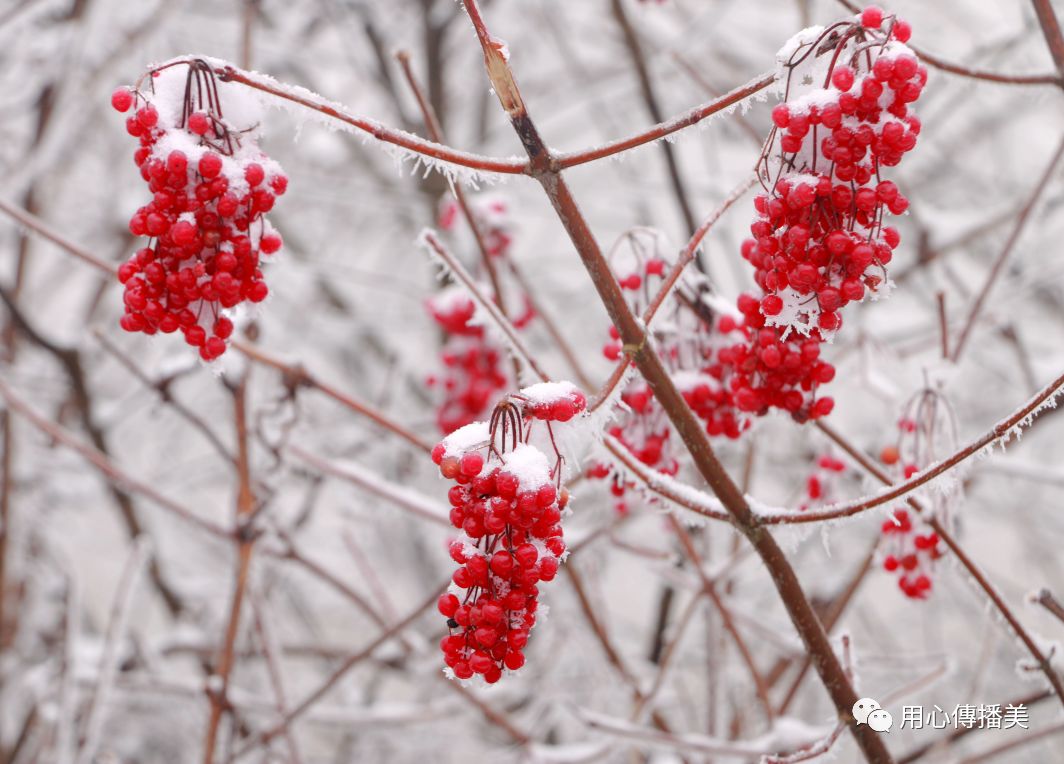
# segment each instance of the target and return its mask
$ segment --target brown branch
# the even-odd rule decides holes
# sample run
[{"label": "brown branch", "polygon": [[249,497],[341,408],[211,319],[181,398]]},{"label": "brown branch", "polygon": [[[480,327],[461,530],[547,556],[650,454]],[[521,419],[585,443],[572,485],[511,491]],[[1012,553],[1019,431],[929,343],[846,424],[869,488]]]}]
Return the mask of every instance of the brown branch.
[{"label": "brown branch", "polygon": [[1050,0],[1032,0],[1041,27],[1054,62],[1061,77],[1062,86],[1064,86],[1064,39],[1059,22]]},{"label": "brown branch", "polygon": [[566,153],[562,153],[552,157],[549,167],[551,171],[556,172],[624,152],[630,149],[658,140],[695,124],[740,102],[762,90],[775,82],[775,71],[760,74],[749,82],[734,89],[722,96],[654,126],[638,134],[605,144],[601,147]]},{"label": "brown branch", "polygon": [[840,721],[846,720],[864,755],[871,762],[893,761],[881,738],[865,725],[857,726],[850,713],[857,696],[789,562],[770,534],[763,528],[738,487],[727,474],[715,454],[702,427],[677,390],[661,360],[649,342],[641,322],[631,312],[599,246],[560,172],[552,171],[552,156],[527,112],[500,42],[490,36],[475,0],[468,0],[466,7],[484,53],[486,70],[496,93],[526,151],[534,177],[540,182],[591,278],[627,350],[677,430],[699,471],[762,559],[807,650],[814,655],[814,663],[837,710]]},{"label": "brown branch", "polygon": [[988,296],[1018,240],[1023,232],[1027,222],[1054,173],[1056,167],[1064,153],[1064,139],[1062,139],[1053,156],[1019,214],[1009,236],[995,261],[980,291],[971,308],[952,355],[952,360],[956,363],[961,355]]},{"label": "brown branch", "polygon": [[1056,598],[1049,589],[1043,588],[1037,594],[1034,601],[1043,606],[1049,612],[1064,623],[1064,606]]},{"label": "brown branch", "polygon": [[[809,511],[804,513],[765,515],[762,519],[767,524],[817,522],[855,515],[893,501],[907,495],[917,488],[940,476],[986,447],[1009,436],[1012,430],[1029,417],[1033,417],[1041,406],[1054,398],[1064,385],[1064,375],[1060,375],[1017,411],[995,425],[990,431],[932,467],[903,482],[897,483],[887,482],[894,488],[870,498],[832,507],[826,510]],[[831,427],[818,420],[816,426],[833,438]]]},{"label": "brown branch", "polygon": [[239,630],[242,608],[247,592],[251,560],[256,536],[247,523],[255,513],[256,500],[253,492],[250,471],[250,459],[247,426],[247,374],[232,387],[236,438],[238,446],[237,460],[238,490],[236,509],[236,544],[237,562],[234,577],[229,616],[214,675],[220,680],[217,685],[209,687],[208,694],[211,705],[204,746],[204,764],[211,764],[214,759],[218,729],[223,714],[229,710],[228,691],[231,673],[235,662],[234,649]]},{"label": "brown branch", "polygon": [[102,271],[113,274],[117,273],[117,267],[106,262],[69,240],[38,217],[18,207],[0,199],[0,210],[14,219],[19,223],[57,245],[70,254]]}]

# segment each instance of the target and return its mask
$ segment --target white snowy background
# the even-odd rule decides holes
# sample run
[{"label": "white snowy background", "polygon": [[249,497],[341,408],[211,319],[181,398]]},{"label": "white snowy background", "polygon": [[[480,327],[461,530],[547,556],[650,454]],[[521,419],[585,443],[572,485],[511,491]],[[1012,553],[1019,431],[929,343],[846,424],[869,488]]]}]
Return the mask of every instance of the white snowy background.
[{"label": "white snowy background", "polygon": [[[443,510],[447,486],[425,454],[309,386],[291,392],[278,370],[248,362],[235,349],[210,368],[176,337],[124,334],[118,283],[0,213],[0,280],[33,330],[77,362],[89,398],[77,400],[68,368],[4,314],[3,383],[38,412],[87,444],[86,418],[122,471],[218,525],[233,522],[237,484],[232,466],[156,387],[201,418],[229,452],[235,448],[231,383],[247,372],[253,477],[263,506],[229,691],[238,724],[224,722],[217,760],[330,762],[751,761],[830,733],[836,713],[812,670],[773,729],[714,607],[686,562],[659,506],[630,496],[631,517],[618,523],[605,483],[579,482],[565,532],[575,542],[597,535],[568,559],[625,673],[608,658],[565,571],[540,589],[549,613],[532,633],[526,667],[495,687],[457,689],[444,678],[437,643],[444,625],[433,607],[357,665],[283,735],[236,760],[232,756],[281,717],[263,646],[264,632],[290,709],[382,631],[356,599],[389,624],[406,617],[447,581],[446,529],[295,456],[290,445],[341,468],[417,492]],[[125,226],[148,193],[131,159],[135,145],[108,101],[114,87],[134,82],[150,63],[193,52],[232,60],[344,104],[353,112],[425,135],[419,113],[392,52],[406,49],[422,82],[429,82],[451,146],[494,156],[520,156],[520,146],[489,88],[472,26],[452,0],[147,0],[0,0],[0,202],[28,210],[75,244],[116,265],[137,247]],[[211,537],[132,490],[132,509],[145,531],[135,545],[113,491],[92,464],[12,412],[4,445],[3,614],[0,624],[0,761],[184,762],[201,760],[210,704],[205,688],[228,620],[235,565],[234,545]],[[941,360],[937,294],[942,291],[953,339],[1064,133],[1064,91],[1055,85],[1007,86],[932,69],[918,112],[924,123],[918,148],[888,174],[912,200],[891,272],[897,284],[889,300],[852,306],[827,358],[838,366],[830,424],[872,455],[895,441],[904,404],[928,387],[951,409],[958,440],[937,443],[939,459],[986,432],[1064,370],[1064,172],[1053,173],[994,286],[959,365]],[[438,370],[439,332],[423,304],[438,288],[437,269],[416,241],[449,189],[442,175],[416,172],[371,140],[290,108],[267,108],[263,146],[288,172],[289,190],[269,216],[286,243],[265,274],[272,295],[253,315],[259,347],[396,419],[431,444],[439,437],[425,376]],[[849,635],[858,694],[879,699],[900,721],[902,705],[1002,704],[1042,693],[1048,683],[969,577],[949,554],[938,563],[929,600],[908,600],[875,561],[832,633]],[[494,34],[505,40],[531,114],[550,146],[571,151],[630,134],[652,123],[622,34],[608,0],[493,0],[482,8]],[[950,508],[955,535],[1022,623],[1049,650],[1064,637],[1064,623],[1028,598],[1043,587],[1064,598],[1061,423],[1050,409],[1018,440],[962,467]],[[774,53],[794,32],[850,13],[828,0],[669,0],[624,5],[639,36],[664,115],[676,114],[772,69]],[[609,322],[575,253],[536,182],[511,176],[481,189],[506,200],[512,219],[513,257],[596,381],[613,368],[600,354]],[[1006,74],[1051,73],[1055,69],[1031,3],[896,1],[889,6],[913,23],[913,45],[955,63]],[[778,707],[797,675],[802,649],[764,569],[737,534],[718,522],[698,531],[697,544]],[[636,225],[660,228],[673,254],[688,238],[658,144],[567,171],[575,196],[604,247]],[[672,144],[696,219],[707,215],[748,175],[770,123],[771,98],[681,132]],[[748,491],[767,505],[796,507],[818,456],[839,453],[820,432],[773,414],[718,452],[735,477],[750,463]],[[853,580],[889,511],[886,506],[845,522],[774,529],[814,603],[827,604]],[[1030,704],[1030,730],[984,730],[921,756],[920,761],[958,761],[1031,736],[987,761],[1058,761],[1064,736],[1060,701],[1053,695]],[[716,291],[730,301],[753,282],[738,250],[754,211],[749,193],[714,228],[703,245]],[[662,637],[669,643],[689,610],[691,617],[652,704],[673,734],[657,735],[647,712],[634,719],[633,684],[645,693],[659,674],[650,657],[666,589],[672,594]],[[562,379],[571,373],[539,321],[524,334],[547,371]],[[951,730],[890,731],[887,744],[897,758],[946,739]],[[843,501],[879,488],[851,467],[834,488]],[[128,572],[148,559],[182,606],[172,614],[150,575]],[[281,532],[333,582],[284,555]],[[857,762],[860,753],[844,733],[827,758]],[[446,234],[449,245],[471,266],[476,254],[469,238]],[[497,710],[529,743],[484,715]],[[107,346],[137,365],[139,380]]]}]

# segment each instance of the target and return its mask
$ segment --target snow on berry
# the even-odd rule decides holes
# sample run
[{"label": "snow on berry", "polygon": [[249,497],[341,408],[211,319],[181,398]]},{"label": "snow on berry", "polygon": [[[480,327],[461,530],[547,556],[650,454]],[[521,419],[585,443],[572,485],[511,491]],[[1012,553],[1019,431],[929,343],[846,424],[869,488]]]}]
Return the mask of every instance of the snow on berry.
[{"label": "snow on berry", "polygon": [[182,332],[187,343],[198,348],[201,357],[210,362],[224,353],[234,326],[226,314],[243,302],[261,303],[269,293],[261,271],[262,257],[278,252],[283,241],[264,216],[288,187],[281,167],[258,147],[260,117],[257,101],[235,86],[219,82],[211,65],[201,60],[179,60],[149,71],[145,84],[133,90],[121,87],[112,94],[111,103],[120,113],[136,107],[126,123],[128,133],[139,141],[133,157],[153,198],[133,214],[128,227],[133,235],[148,237],[148,242],[118,269],[119,280],[125,287],[122,329],[149,334]]},{"label": "snow on berry", "polygon": [[566,422],[585,410],[587,401],[585,394],[570,381],[540,383],[523,388],[514,397],[523,403],[525,415],[538,419],[550,421]]},{"label": "snow on berry", "polygon": [[[465,681],[479,674],[489,684],[499,681],[504,670],[516,671],[525,664],[524,650],[539,609],[539,583],[552,581],[566,552],[560,519],[569,502],[568,491],[561,487],[562,459],[556,450],[553,465],[544,452],[529,441],[539,420],[524,421],[520,408],[528,401],[517,394],[497,405],[489,422],[477,422],[456,430],[433,449],[432,456],[443,477],[456,483],[448,490],[451,523],[463,534],[449,543],[450,556],[458,566],[452,577],[452,587],[438,601],[438,611],[447,618],[448,634],[440,642],[448,675]],[[567,383],[557,383],[565,397],[549,397],[543,389],[539,391],[546,400],[568,400],[576,390]]]}]

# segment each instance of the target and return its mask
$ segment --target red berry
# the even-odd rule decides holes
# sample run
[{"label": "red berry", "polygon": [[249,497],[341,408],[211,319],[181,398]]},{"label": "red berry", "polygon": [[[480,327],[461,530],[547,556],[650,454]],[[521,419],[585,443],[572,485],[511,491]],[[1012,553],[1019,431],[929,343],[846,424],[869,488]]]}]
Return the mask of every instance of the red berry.
[{"label": "red berry", "polygon": [[883,11],[876,6],[869,6],[861,13],[861,25],[869,29],[877,29],[881,26],[883,19]]},{"label": "red berry", "polygon": [[134,101],[133,95],[127,87],[121,87],[112,92],[111,103],[114,109],[123,113],[129,110]]},{"label": "red berry", "polygon": [[191,133],[202,136],[206,134],[210,128],[210,121],[208,115],[203,112],[195,112],[188,116],[187,127]]},{"label": "red berry", "polygon": [[198,164],[198,170],[200,175],[204,178],[209,180],[217,177],[221,171],[223,163],[221,157],[217,153],[210,152],[203,155]]}]

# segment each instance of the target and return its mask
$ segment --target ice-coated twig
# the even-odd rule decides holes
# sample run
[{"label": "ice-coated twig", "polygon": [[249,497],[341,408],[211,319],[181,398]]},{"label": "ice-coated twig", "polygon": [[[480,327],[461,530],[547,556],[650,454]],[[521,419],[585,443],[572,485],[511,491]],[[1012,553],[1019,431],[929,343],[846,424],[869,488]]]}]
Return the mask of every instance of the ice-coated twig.
[{"label": "ice-coated twig", "polygon": [[608,143],[598,148],[562,153],[553,156],[549,169],[556,172],[624,152],[636,147],[653,142],[696,124],[717,113],[724,111],[773,84],[776,80],[775,70],[760,74],[745,84],[736,88],[721,96],[698,106],[686,112],[659,123],[640,133]]},{"label": "ice-coated twig", "polygon": [[[695,733],[668,733],[633,724],[617,718],[583,709],[577,709],[576,714],[586,725],[611,735],[635,741],[647,747],[664,749],[674,753],[681,752],[714,756],[734,757],[746,760],[777,754],[774,743],[776,736],[772,731],[756,740],[744,741],[728,740]],[[808,743],[812,743],[825,733],[810,727],[804,730]]]},{"label": "ice-coated twig", "polygon": [[451,527],[447,508],[415,490],[386,481],[370,470],[348,460],[340,464],[323,459],[297,446],[289,445],[286,450],[321,473],[331,475],[352,483],[376,495],[417,516],[447,528]]},{"label": "ice-coated twig", "polygon": [[[256,592],[251,592],[250,600],[255,627],[266,664],[270,682],[275,698],[277,711],[282,718],[288,714],[288,703],[283,680],[280,660],[282,649],[273,630],[266,601]],[[294,736],[289,729],[285,729],[284,736],[292,764],[302,764],[302,758]]]},{"label": "ice-coated twig", "polygon": [[122,488],[141,495],[192,525],[219,538],[232,538],[232,532],[210,520],[201,517],[191,510],[162,495],[147,483],[133,477],[119,468],[95,448],[77,439],[64,428],[39,414],[17,395],[4,381],[0,378],[0,394],[9,409],[19,414],[50,437],[79,454],[95,468],[106,479]]},{"label": "ice-coated twig", "polygon": [[[916,489],[934,480],[974,455],[986,452],[997,443],[1003,445],[1021,432],[1023,427],[1030,425],[1034,418],[1046,408],[1055,406],[1056,399],[1064,390],[1064,375],[1060,375],[1019,409],[998,423],[989,431],[945,459],[916,474],[908,480],[895,484],[880,493],[842,504],[832,505],[825,508],[798,513],[765,513],[762,520],[766,523],[801,523],[816,522],[852,516],[904,497]],[[832,428],[818,421],[815,426],[831,436]]]},{"label": "ice-coated twig", "polygon": [[515,353],[542,381],[549,381],[550,377],[546,374],[526,347],[511,323],[492,300],[486,298],[472,277],[460,262],[442,243],[432,230],[426,228],[418,239],[428,250],[443,263],[448,271],[453,274],[470,296],[492,320]]},{"label": "ice-coated twig", "polygon": [[952,362],[958,362],[966,346],[968,340],[988,296],[1025,228],[1027,222],[1053,176],[1054,172],[1064,153],[1064,138],[1062,138],[1048,165],[1022,208],[1004,245],[994,262],[971,308],[952,354]]},{"label": "ice-coated twig", "polygon": [[[377,140],[430,159],[470,169],[480,173],[495,173],[507,175],[536,174],[529,161],[516,159],[481,156],[422,139],[404,131],[388,127],[374,120],[349,113],[346,108],[303,88],[287,85],[263,74],[243,71],[227,63],[209,59],[223,81],[236,82],[291,102],[338,120],[371,136]],[[552,170],[556,171],[599,160],[660,139],[703,121],[708,117],[731,107],[772,84],[776,76],[775,71],[765,73],[721,96],[635,134],[598,147],[588,148],[557,155]]]},{"label": "ice-coated twig", "polygon": [[117,272],[117,267],[99,258],[84,248],[71,241],[38,217],[23,209],[0,198],[0,210],[7,214],[23,226],[55,244],[68,253],[100,270],[113,274]]},{"label": "ice-coated twig", "polygon": [[259,748],[286,731],[292,723],[300,718],[323,697],[354,667],[371,656],[379,647],[401,633],[434,605],[442,592],[446,591],[447,582],[433,590],[427,598],[421,602],[402,619],[381,632],[362,649],[346,658],[325,681],[309,693],[278,722],[255,736],[247,745],[237,751],[232,757],[233,761]]},{"label": "ice-coated twig", "polygon": [[151,554],[150,541],[146,536],[136,539],[122,571],[110,614],[94,692],[90,698],[83,736],[84,741],[78,754],[77,764],[91,764],[101,739],[103,727],[107,717],[109,703],[118,667],[121,646],[127,632],[129,618],[138,584]]},{"label": "ice-coated twig", "polygon": [[[1043,672],[1058,698],[1064,704],[1064,683],[1037,641],[1017,618],[1002,596],[957,541],[951,532],[936,517],[925,511],[923,506],[912,496],[905,499],[909,506],[922,516],[950,550],[990,601],[1033,658],[1039,669]],[[818,422],[817,426],[864,469],[882,483],[890,485],[892,481],[883,470],[845,438],[822,422]]]}]

